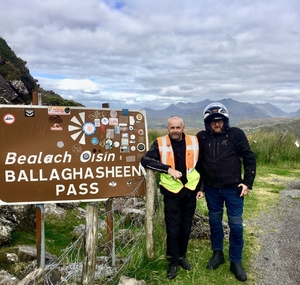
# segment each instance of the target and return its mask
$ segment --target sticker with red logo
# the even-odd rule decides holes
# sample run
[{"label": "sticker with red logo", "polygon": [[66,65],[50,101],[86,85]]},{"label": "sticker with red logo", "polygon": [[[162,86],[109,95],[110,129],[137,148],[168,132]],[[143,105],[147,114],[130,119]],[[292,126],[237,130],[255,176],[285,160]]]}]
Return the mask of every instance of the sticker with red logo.
[{"label": "sticker with red logo", "polygon": [[13,124],[16,120],[15,116],[12,114],[5,114],[3,117],[3,119],[4,123],[9,124]]}]

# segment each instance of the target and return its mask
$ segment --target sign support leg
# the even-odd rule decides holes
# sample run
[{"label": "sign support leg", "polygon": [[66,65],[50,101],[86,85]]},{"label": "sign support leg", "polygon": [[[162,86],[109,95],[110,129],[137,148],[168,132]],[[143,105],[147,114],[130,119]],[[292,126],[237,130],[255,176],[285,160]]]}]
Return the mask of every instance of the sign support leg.
[{"label": "sign support leg", "polygon": [[44,222],[44,204],[37,204],[36,207],[36,239],[37,259],[37,266],[41,268],[45,268],[45,241]]},{"label": "sign support leg", "polygon": [[115,256],[114,237],[114,233],[113,212],[113,198],[111,198],[107,200],[106,205],[106,214],[107,234],[107,241],[108,247],[107,247],[109,259],[109,264],[110,262],[111,266],[115,266]]},{"label": "sign support leg", "polygon": [[96,266],[97,256],[98,232],[99,215],[98,210],[100,204],[91,202],[87,204],[86,213],[86,232],[85,239],[83,267],[81,285],[94,285],[95,270]]}]

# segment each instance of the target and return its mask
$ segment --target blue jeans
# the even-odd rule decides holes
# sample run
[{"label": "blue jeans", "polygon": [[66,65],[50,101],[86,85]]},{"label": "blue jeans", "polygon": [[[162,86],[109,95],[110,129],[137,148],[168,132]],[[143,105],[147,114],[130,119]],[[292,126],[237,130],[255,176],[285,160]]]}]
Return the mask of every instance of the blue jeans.
[{"label": "blue jeans", "polygon": [[222,223],[223,213],[223,208],[225,203],[228,219],[228,224],[230,229],[229,242],[229,260],[232,262],[242,262],[242,253],[244,244],[243,235],[243,220],[242,218],[244,202],[244,197],[239,197],[238,188],[223,188],[217,189],[205,186],[204,189],[209,213],[210,235],[212,250],[216,251],[223,250],[223,246],[224,232]]}]

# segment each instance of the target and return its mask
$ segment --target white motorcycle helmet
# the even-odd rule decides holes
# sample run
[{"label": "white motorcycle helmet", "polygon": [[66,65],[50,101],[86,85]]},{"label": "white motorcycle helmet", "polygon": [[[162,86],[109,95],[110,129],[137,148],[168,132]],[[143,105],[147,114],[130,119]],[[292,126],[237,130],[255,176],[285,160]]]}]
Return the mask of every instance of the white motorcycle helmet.
[{"label": "white motorcycle helmet", "polygon": [[207,131],[211,132],[212,130],[210,126],[210,121],[215,120],[223,120],[224,122],[224,127],[223,125],[224,130],[227,130],[229,126],[229,114],[227,109],[222,103],[218,102],[213,102],[206,106],[203,112],[203,115],[205,127]]}]

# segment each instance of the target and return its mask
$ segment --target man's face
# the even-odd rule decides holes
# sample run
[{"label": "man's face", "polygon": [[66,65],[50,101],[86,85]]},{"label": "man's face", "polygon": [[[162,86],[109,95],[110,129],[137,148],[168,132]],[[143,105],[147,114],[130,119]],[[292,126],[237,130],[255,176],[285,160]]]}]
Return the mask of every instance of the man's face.
[{"label": "man's face", "polygon": [[183,119],[177,118],[171,118],[168,123],[167,128],[169,134],[171,138],[178,141],[182,139],[182,135],[184,131],[184,126],[182,120]]},{"label": "man's face", "polygon": [[224,126],[224,122],[221,118],[221,120],[212,120],[210,123],[210,125],[214,133],[220,133],[222,132],[223,124]]}]

